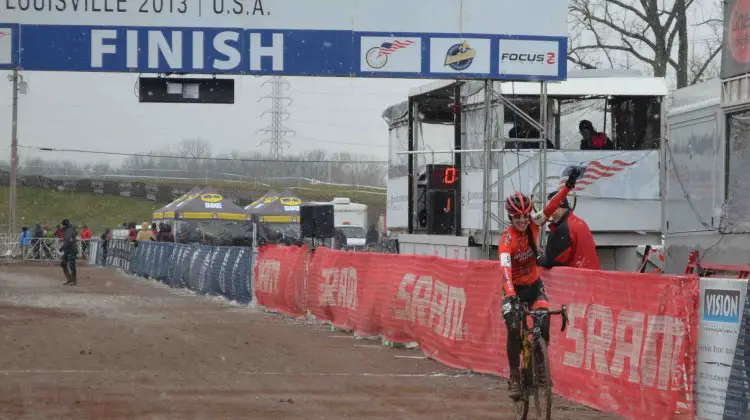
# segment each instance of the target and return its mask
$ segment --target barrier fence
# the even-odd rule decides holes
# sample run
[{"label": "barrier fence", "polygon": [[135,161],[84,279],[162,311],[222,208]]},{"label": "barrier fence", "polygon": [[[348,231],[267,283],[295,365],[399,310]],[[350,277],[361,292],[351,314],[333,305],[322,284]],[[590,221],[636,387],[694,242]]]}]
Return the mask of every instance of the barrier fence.
[{"label": "barrier fence", "polygon": [[[62,242],[59,238],[33,238],[28,245],[21,245],[20,241],[16,239],[7,241],[0,237],[0,261],[22,261],[45,262],[59,262],[62,256],[60,249]],[[88,260],[90,241],[79,241],[78,252],[78,259]]]},{"label": "barrier fence", "polygon": [[[137,248],[127,241],[109,241],[105,258],[103,243],[92,244],[90,262],[119,267],[131,273],[168,284],[249,304],[254,295],[258,304],[272,310],[295,316],[313,315],[318,319],[363,336],[381,337],[384,341],[407,344],[416,343],[426,355],[449,366],[507,377],[506,335],[500,307],[501,294],[498,262],[455,260],[426,256],[346,252],[320,248],[311,253],[305,248],[268,245],[257,252],[244,248],[141,242]],[[566,303],[571,323],[565,332],[560,332],[560,319],[553,320],[550,353],[554,391],[570,400],[631,419],[658,419],[685,418],[746,420],[748,411],[748,379],[750,375],[750,325],[750,301],[747,297],[747,282],[680,276],[556,268],[542,272],[547,294],[555,307]]]},{"label": "barrier fence", "polygon": [[246,304],[250,303],[252,294],[250,283],[253,263],[253,250],[245,247],[218,247],[193,244],[182,244],[142,241],[135,247],[132,241],[124,240],[111,240],[105,241],[95,240],[90,247],[89,264],[119,268],[129,273],[161,282],[175,288],[187,288],[198,293],[222,296],[230,300]]},{"label": "barrier fence", "polygon": [[[498,279],[498,262],[453,260],[427,256],[348,253],[319,248],[309,262],[305,248],[266,247],[260,251],[256,267],[254,287],[259,305],[296,315],[309,311],[318,318],[363,335],[380,336],[389,341],[403,343],[416,342],[428,356],[452,367],[507,376],[506,335],[501,310],[501,285]],[[670,418],[677,410],[679,401],[690,407],[697,325],[695,314],[698,286],[698,278],[556,268],[543,274],[548,296],[554,304],[567,303],[571,325],[565,333],[560,333],[558,320],[553,325],[550,353],[555,391],[568,399],[630,418]]]}]

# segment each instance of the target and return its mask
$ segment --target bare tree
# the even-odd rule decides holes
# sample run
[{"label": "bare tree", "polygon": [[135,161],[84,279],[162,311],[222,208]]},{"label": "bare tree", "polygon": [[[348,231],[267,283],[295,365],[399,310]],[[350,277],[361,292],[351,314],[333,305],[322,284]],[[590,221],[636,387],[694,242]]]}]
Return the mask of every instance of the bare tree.
[{"label": "bare tree", "polygon": [[[135,179],[152,178],[170,178],[201,179],[207,176],[213,179],[270,182],[272,178],[287,178],[286,183],[293,185],[305,182],[303,178],[336,183],[384,186],[387,166],[381,163],[371,162],[375,157],[366,155],[356,155],[344,152],[331,154],[322,149],[299,153],[297,156],[287,156],[284,161],[275,160],[262,153],[233,151],[227,154],[212,155],[209,141],[198,139],[188,139],[166,150],[160,150],[126,157],[118,168],[105,163],[91,163],[77,164],[73,162],[49,160],[35,157],[25,159],[20,171],[25,174],[44,175],[54,178],[60,175],[79,175],[83,177],[94,178],[98,175],[108,175],[131,176]],[[273,184],[285,184],[284,180],[276,179]]]},{"label": "bare tree", "polygon": [[[706,5],[691,0],[570,0],[569,13],[571,21],[571,31],[568,60],[586,69],[606,67],[635,67],[633,60],[647,65],[652,75],[662,77],[674,71],[678,89],[705,79],[715,71],[715,60],[721,50],[722,36],[720,13],[721,4],[714,5],[708,13],[711,17],[705,18]],[[703,33],[690,39],[691,34]]]}]

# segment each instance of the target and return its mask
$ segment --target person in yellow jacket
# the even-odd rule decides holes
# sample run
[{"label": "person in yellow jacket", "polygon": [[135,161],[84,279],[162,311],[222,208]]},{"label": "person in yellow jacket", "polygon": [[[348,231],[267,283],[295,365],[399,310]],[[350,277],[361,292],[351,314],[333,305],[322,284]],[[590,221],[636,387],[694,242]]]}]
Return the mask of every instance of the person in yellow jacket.
[{"label": "person in yellow jacket", "polygon": [[148,223],[144,222],[141,227],[141,228],[138,232],[136,240],[139,241],[147,241],[151,240],[151,241],[155,240],[155,238],[152,231],[151,232],[150,226]]}]

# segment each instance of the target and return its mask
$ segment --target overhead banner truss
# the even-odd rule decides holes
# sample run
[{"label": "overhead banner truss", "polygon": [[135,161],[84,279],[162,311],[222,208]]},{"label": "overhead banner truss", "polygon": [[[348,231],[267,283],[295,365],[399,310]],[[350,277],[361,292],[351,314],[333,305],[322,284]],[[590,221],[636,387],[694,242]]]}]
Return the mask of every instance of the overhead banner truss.
[{"label": "overhead banner truss", "polygon": [[295,76],[330,76],[453,79],[537,80],[557,81],[566,79],[567,29],[567,3],[547,0],[526,3],[509,0],[367,0],[5,0],[0,5],[0,69],[20,68],[25,70],[158,73],[267,74]]}]

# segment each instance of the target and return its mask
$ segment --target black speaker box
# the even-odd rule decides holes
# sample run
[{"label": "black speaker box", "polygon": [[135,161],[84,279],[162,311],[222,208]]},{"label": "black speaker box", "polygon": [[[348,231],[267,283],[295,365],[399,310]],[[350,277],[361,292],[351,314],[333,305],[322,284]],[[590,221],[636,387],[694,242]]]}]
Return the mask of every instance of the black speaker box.
[{"label": "black speaker box", "polygon": [[333,237],[335,232],[334,225],[334,209],[332,204],[304,204],[300,206],[300,222],[302,237],[308,238],[312,237],[321,238],[329,238]]}]

